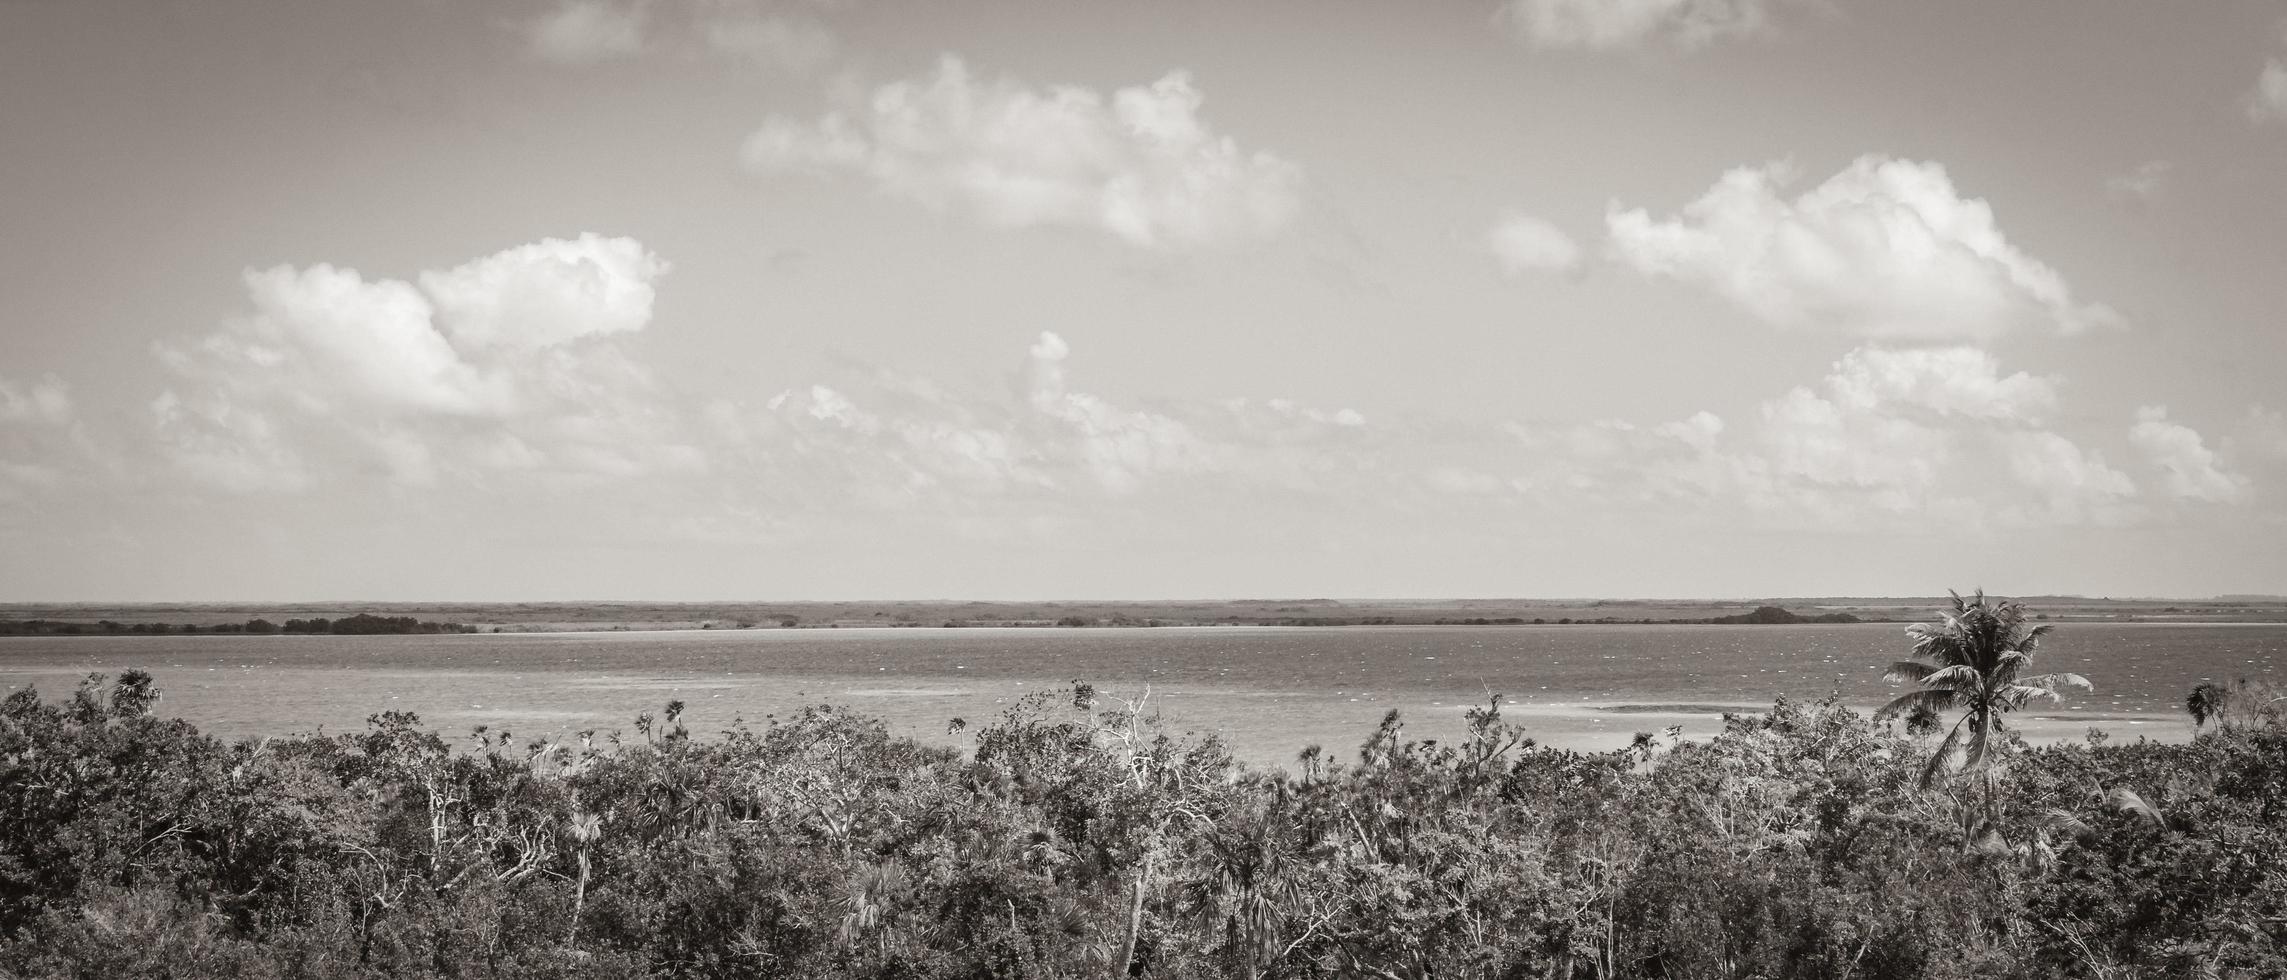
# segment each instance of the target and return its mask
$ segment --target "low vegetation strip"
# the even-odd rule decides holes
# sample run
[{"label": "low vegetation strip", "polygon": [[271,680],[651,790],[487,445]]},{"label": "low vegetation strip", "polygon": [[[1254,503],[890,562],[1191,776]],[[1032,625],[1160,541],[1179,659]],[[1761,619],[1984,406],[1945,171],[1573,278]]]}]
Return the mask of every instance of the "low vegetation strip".
[{"label": "low vegetation strip", "polygon": [[240,623],[233,622],[204,624],[151,622],[127,623],[106,619],[94,623],[43,619],[23,620],[0,620],[0,635],[37,635],[46,636],[109,635],[238,634],[261,635],[290,634],[371,635],[404,635],[478,632],[476,627],[455,623],[431,622],[408,616],[389,617],[361,613],[339,618],[289,618],[281,624],[259,617]]},{"label": "low vegetation strip", "polygon": [[1306,747],[1291,772],[1247,769],[1218,742],[1164,730],[1144,695],[1111,700],[1087,685],[1025,698],[952,749],[892,737],[880,721],[827,705],[696,736],[680,701],[619,731],[554,742],[481,727],[451,741],[402,712],[374,714],[363,732],[223,742],[161,715],[151,675],[92,676],[61,702],[24,689],[0,702],[0,977],[987,978],[2286,977],[2287,973],[2287,698],[2265,683],[2204,684],[2186,699],[2192,742],[2026,746],[2004,719],[2070,675],[2023,675],[2041,634],[2014,604],[1976,597],[1914,633],[1913,658],[1892,669],[1914,687],[1874,718],[1831,699],[1726,715],[1724,731],[1703,743],[1647,731],[1625,749],[1587,754],[1541,747],[1490,698],[1453,741],[1410,740],[1394,711],[1349,754]]},{"label": "low vegetation strip", "polygon": [[405,714],[381,713],[359,734],[224,743],[154,714],[151,679],[131,672],[113,683],[94,678],[60,704],[21,691],[0,706],[0,969],[13,976],[78,977],[2044,977],[2287,975],[2287,875],[2273,857],[2287,847],[2287,732],[2254,714],[2181,745],[2008,746],[2005,778],[1920,784],[1933,739],[1883,727],[1836,703],[1783,701],[1700,744],[1646,733],[1630,749],[1590,755],[1539,748],[1491,705],[1471,713],[1468,737],[1443,744],[1410,740],[1392,716],[1344,763],[1312,748],[1296,773],[1244,770],[1219,745],[1158,731],[1147,704],[1109,704],[1082,686],[1070,703],[1035,697],[975,732],[969,753],[891,738],[879,722],[831,707],[695,738],[680,705],[635,720],[632,733],[549,744],[479,728],[456,746]]}]

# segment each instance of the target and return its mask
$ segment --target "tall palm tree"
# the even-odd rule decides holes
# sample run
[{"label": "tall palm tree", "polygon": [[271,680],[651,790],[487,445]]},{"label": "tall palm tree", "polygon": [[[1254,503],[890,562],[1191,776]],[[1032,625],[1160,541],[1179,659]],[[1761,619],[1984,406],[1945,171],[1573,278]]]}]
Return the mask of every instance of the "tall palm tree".
[{"label": "tall palm tree", "polygon": [[1917,683],[1920,688],[1894,699],[1876,713],[1878,722],[1922,707],[1940,713],[1960,709],[1962,713],[1931,760],[1923,778],[1925,786],[1934,782],[1956,750],[1962,751],[1964,768],[1991,777],[1998,756],[1993,743],[1996,735],[2007,730],[2001,716],[2040,696],[2061,701],[2061,686],[2091,687],[2087,679],[2073,673],[2058,673],[2024,676],[2039,639],[2051,630],[2051,625],[2028,625],[2022,605],[2011,600],[1988,598],[1980,588],[1969,600],[1951,591],[1952,609],[1940,623],[1911,625],[1906,631],[1914,640],[1912,659],[1895,663],[1886,674],[1887,679]]}]

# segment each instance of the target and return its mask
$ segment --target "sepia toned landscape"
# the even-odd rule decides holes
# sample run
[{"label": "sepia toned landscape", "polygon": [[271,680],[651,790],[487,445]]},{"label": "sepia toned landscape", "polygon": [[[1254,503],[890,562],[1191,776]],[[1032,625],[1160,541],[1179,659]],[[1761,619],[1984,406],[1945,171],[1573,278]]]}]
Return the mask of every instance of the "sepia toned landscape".
[{"label": "sepia toned landscape", "polygon": [[[2268,855],[2287,829],[2287,689],[2270,680],[2287,625],[2038,624],[2021,605],[1976,593],[1902,633],[1880,625],[866,629],[376,636],[17,637],[0,640],[12,692],[0,706],[0,779],[8,791],[0,913],[16,925],[0,956],[29,976],[1238,976],[2089,975],[2148,969],[2260,978],[2287,964],[2276,933],[2287,883]],[[1459,674],[1520,667],[1561,687],[1510,697],[1485,677],[1475,700],[1441,660],[1467,651]],[[996,692],[991,708],[916,734],[911,713],[965,687]],[[1310,734],[1350,692],[1352,738],[1265,760],[1263,745]],[[162,665],[57,679],[43,699],[35,675],[113,657]],[[654,702],[615,726],[562,730],[585,706]],[[337,717],[347,701],[381,708],[335,733],[294,723],[313,704]],[[473,697],[480,722],[453,733],[418,711]],[[1030,668],[1124,674],[1115,685],[1025,678]],[[751,690],[797,686],[795,701],[751,718]],[[2060,712],[2039,702],[2073,688],[2110,709]],[[1588,683],[1619,702],[1558,704]],[[1859,664],[1905,638],[1906,660]],[[2126,682],[2128,695],[2096,689],[2084,674]],[[1878,675],[1895,695],[1860,707]],[[1754,702],[1631,701],[1654,694]],[[1090,637],[1134,643],[1089,655]]]},{"label": "sepia toned landscape", "polygon": [[2282,980],[2287,974],[2287,11],[2281,0],[1148,0],[0,0],[0,980]]}]

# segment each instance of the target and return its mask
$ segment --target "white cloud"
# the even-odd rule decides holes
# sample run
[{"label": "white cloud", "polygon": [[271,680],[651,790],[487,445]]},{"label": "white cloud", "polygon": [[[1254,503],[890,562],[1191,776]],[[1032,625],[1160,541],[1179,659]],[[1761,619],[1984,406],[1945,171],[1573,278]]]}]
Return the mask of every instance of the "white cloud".
[{"label": "white cloud", "polygon": [[1782,483],[1810,485],[1818,489],[1863,492],[1874,506],[1886,511],[1904,511],[1926,505],[1937,486],[1940,469],[1951,462],[1955,447],[1948,431],[1917,420],[1818,396],[1809,389],[1799,387],[1761,406],[1761,458]]},{"label": "white cloud", "polygon": [[1506,214],[1488,233],[1487,245],[1505,273],[1512,276],[1536,272],[1569,272],[1579,267],[1581,256],[1580,248],[1569,235],[1545,220],[1521,213]]},{"label": "white cloud", "polygon": [[1689,48],[1766,33],[1774,28],[1776,11],[1789,6],[1814,7],[1820,4],[1785,0],[1507,0],[1499,17],[1527,42],[1537,48],[1610,49],[1627,48],[1658,40]]},{"label": "white cloud", "polygon": [[635,240],[591,235],[530,243],[409,281],[364,278],[357,271],[326,265],[249,270],[244,278],[253,312],[194,342],[159,345],[158,353],[177,381],[150,406],[164,452],[191,475],[223,489],[299,491],[371,468],[400,485],[431,485],[446,476],[543,469],[595,477],[690,469],[700,463],[675,436],[673,420],[652,402],[650,375],[608,342],[611,337],[642,330],[651,318],[654,281],[668,266]]},{"label": "white cloud", "polygon": [[1042,491],[1132,494],[1162,475],[1209,468],[1211,449],[1182,421],[1157,413],[1119,407],[1100,397],[1071,389],[1065,374],[1069,346],[1056,333],[1043,332],[1028,351],[1019,379],[1020,404],[953,398],[926,384],[894,384],[876,378],[862,395],[821,384],[779,394],[768,405],[775,435],[805,460],[803,473],[788,477],[814,483],[822,476],[849,480],[860,497],[886,503],[949,493],[993,496]]},{"label": "white cloud", "polygon": [[[167,350],[178,384],[151,405],[164,455],[205,484],[241,491],[329,490],[352,480],[421,487],[509,487],[532,493],[567,478],[618,479],[708,471],[720,504],[786,533],[846,526],[885,513],[985,537],[1130,518],[1139,528],[1187,514],[1306,513],[1398,526],[1466,520],[1627,519],[1628,514],[1779,529],[2117,525],[2190,501],[2240,501],[2249,486],[2194,434],[2149,409],[2133,433],[2100,433],[2157,464],[2150,495],[2081,434],[2057,428],[2062,386],[2056,378],[2008,370],[1979,348],[1857,348],[1838,358],[1817,380],[1779,392],[1733,420],[1704,411],[1671,420],[1600,419],[1522,424],[1463,419],[1369,418],[1354,408],[1255,395],[1180,404],[1126,402],[1089,390],[1086,365],[1058,333],[1037,334],[1001,388],[962,392],[894,374],[863,374],[796,385],[752,410],[726,400],[686,417],[617,346],[650,307],[598,301],[578,329],[555,324],[514,329],[517,291],[536,283],[577,293],[553,275],[506,274],[553,262],[570,243],[541,243],[400,283],[322,267],[249,277],[257,311],[203,340]],[[0,386],[0,409],[27,418],[35,401],[23,386]],[[647,284],[661,264],[632,249],[618,266]],[[425,286],[434,281],[483,295],[485,302],[446,302]],[[2256,412],[2247,445],[2277,420]]]},{"label": "white cloud", "polygon": [[2107,465],[2100,455],[2086,450],[2063,435],[2047,431],[2029,430],[1996,433],[1995,442],[2008,461],[2010,475],[2021,485],[2038,493],[2047,512],[2027,522],[2070,524],[2087,522],[2115,524],[2135,516],[2127,502],[2139,492],[2129,476]]},{"label": "white cloud", "polygon": [[171,389],[158,395],[150,405],[154,429],[169,460],[184,473],[204,485],[236,493],[301,492],[313,486],[313,474],[301,455],[288,444],[288,438],[269,412],[242,406],[231,394],[213,390],[190,402]]},{"label": "white cloud", "polygon": [[1823,379],[1765,400],[1745,425],[1733,425],[1709,412],[1650,426],[1612,419],[1558,426],[1511,426],[1522,453],[1474,451],[1466,466],[1448,457],[1420,467],[1432,489],[1474,495],[1504,491],[1562,513],[1584,513],[1615,501],[1660,503],[1661,512],[1788,527],[1912,526],[1931,521],[2025,525],[2120,523],[2138,517],[2132,480],[2042,420],[2055,403],[2055,382],[2023,373],[2004,375],[1989,355],[1967,348],[1930,351],[1861,348],[1837,361]]},{"label": "white cloud", "polygon": [[527,350],[555,346],[580,337],[638,331],[650,322],[655,295],[653,281],[668,270],[666,263],[633,239],[585,234],[574,240],[550,239],[513,248],[445,271],[421,273],[420,288],[435,304],[437,316],[455,344],[471,348],[503,347]]},{"label": "white cloud", "polygon": [[629,57],[641,52],[647,40],[647,6],[633,0],[564,0],[525,27],[531,49],[537,57],[564,64],[584,64]]},{"label": "white cloud", "polygon": [[2247,106],[2250,118],[2258,122],[2275,121],[2287,121],[2287,60],[2275,57],[2267,60],[2248,99]]},{"label": "white cloud", "polygon": [[1135,406],[1077,389],[1073,380],[1074,353],[1060,336],[1047,332],[1030,347],[1011,389],[1002,397],[955,396],[926,383],[877,377],[790,389],[754,420],[726,425],[765,462],[755,485],[780,488],[790,508],[837,500],[983,522],[1119,510],[1164,520],[1190,509],[1228,510],[1240,501],[1287,500],[1296,508],[1336,508],[1379,523],[1453,520],[1454,507],[1492,509],[1472,516],[1596,520],[1642,514],[1785,529],[1917,529],[1941,522],[1976,527],[2120,525],[2158,514],[2174,497],[2150,498],[2084,434],[2055,428],[2060,384],[2053,378],[2005,370],[1983,350],[1860,348],[1836,360],[1820,379],[1771,396],[1736,423],[1705,411],[1670,421],[1595,420],[1523,423],[1425,419],[1372,420],[1353,409],[1305,406],[1280,398],[1241,397],[1208,404]]},{"label": "white cloud", "polygon": [[1242,151],[1233,139],[1212,132],[1197,115],[1204,98],[1184,72],[1172,72],[1151,85],[1122,88],[1108,96],[1075,85],[1035,89],[1009,79],[978,81],[958,58],[946,57],[933,78],[883,84],[863,106],[832,112],[812,123],[773,117],[747,139],[743,154],[749,166],[763,172],[851,173],[864,177],[884,193],[939,208],[964,210],[998,226],[1071,226],[1100,230],[1140,247],[1175,247],[1265,236],[1278,230],[1297,208],[1299,170],[1269,153]]},{"label": "white cloud", "polygon": [[756,419],[725,405],[713,413],[727,437],[754,447],[767,474],[755,481],[783,492],[788,507],[810,506],[803,502],[852,500],[881,509],[989,513],[1002,504],[1034,517],[1110,506],[1144,508],[1278,492],[1322,496],[1349,493],[1383,454],[1367,449],[1385,437],[1355,408],[1309,406],[1281,398],[1237,398],[1165,408],[1125,405],[1074,385],[1071,346],[1058,334],[1045,331],[1029,346],[1007,392],[996,395],[954,394],[922,381],[878,375],[833,385],[815,384],[782,391]]},{"label": "white cloud", "polygon": [[[1971,347],[1938,349],[1860,348],[1835,363],[1818,392],[1801,387],[1763,405],[1759,451],[1740,471],[1770,478],[1770,487],[1749,487],[1751,497],[1813,504],[1818,511],[1847,515],[1855,504],[1895,514],[2007,508],[2019,521],[2062,522],[2123,517],[2120,503],[2136,493],[2132,481],[2067,438],[2043,427],[2042,418],[2057,402],[2055,381],[2021,372],[2004,376],[1991,355]],[[2006,472],[2035,499],[2013,498],[2011,487],[1991,481],[1997,472]]]},{"label": "white cloud", "polygon": [[1939,415],[2032,422],[2055,407],[2055,380],[2021,372],[2003,377],[1997,361],[1986,351],[1971,347],[1901,349],[1863,348],[1851,352],[1836,364],[1826,383],[1836,401],[1858,412],[1914,408]]},{"label": "white cloud", "polygon": [[2137,421],[2130,430],[2129,439],[2150,464],[2162,471],[2161,488],[2169,497],[2180,500],[2221,503],[2236,502],[2245,496],[2250,485],[2247,478],[2226,468],[2194,429],[2168,421],[2165,406],[2148,406],[2137,410]]},{"label": "white cloud", "polygon": [[1959,196],[1939,165],[1867,155],[1791,201],[1779,193],[1791,181],[1785,165],[1736,168],[1673,219],[1655,219],[1644,210],[1612,207],[1606,221],[1614,257],[1645,275],[1671,278],[1708,288],[1767,322],[1783,326],[1833,330],[1881,338],[1985,337],[2038,322],[2067,334],[2118,320],[2108,309],[2076,302],[2059,273],[2019,251],[2002,236],[1985,201]]},{"label": "white cloud", "polygon": [[1127,491],[1152,474],[1197,467],[1202,453],[1199,441],[1184,424],[1172,418],[1147,412],[1122,410],[1095,396],[1071,391],[1066,384],[1064,362],[1070,352],[1066,343],[1054,332],[1044,332],[1030,349],[1027,375],[1029,402],[1040,418],[1059,425],[1066,430],[1056,442],[1069,448],[1095,480],[1108,489]]},{"label": "white cloud", "polygon": [[311,396],[329,401],[354,399],[363,406],[390,414],[432,412],[468,415],[499,414],[511,394],[459,354],[435,323],[436,312],[429,298],[410,283],[391,280],[368,282],[355,270],[320,264],[301,269],[283,265],[244,273],[245,286],[256,311],[230,334],[210,337],[198,351],[212,363],[234,362],[252,372],[309,369],[318,388]]}]

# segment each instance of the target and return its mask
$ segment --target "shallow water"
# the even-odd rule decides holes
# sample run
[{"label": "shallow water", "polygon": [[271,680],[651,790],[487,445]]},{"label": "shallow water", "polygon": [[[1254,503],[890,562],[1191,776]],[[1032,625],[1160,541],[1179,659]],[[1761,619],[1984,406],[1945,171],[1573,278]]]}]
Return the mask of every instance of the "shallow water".
[{"label": "shallow water", "polygon": [[[1694,738],[1718,730],[1722,710],[1761,711],[1776,697],[1836,694],[1868,708],[1901,690],[1879,676],[1908,649],[1899,624],[1846,626],[1641,626],[1065,629],[835,629],[351,637],[0,637],[0,684],[62,695],[88,671],[152,670],[165,696],[161,709],[225,736],[354,730],[379,710],[409,710],[451,736],[483,723],[524,737],[631,728],[632,716],[677,697],[689,703],[686,723],[703,732],[824,701],[883,717],[900,733],[957,744],[968,737],[946,733],[950,718],[985,723],[1026,692],[1086,680],[1108,694],[1141,694],[1178,729],[1219,733],[1249,762],[1283,763],[1314,742],[1346,758],[1389,708],[1401,708],[1415,737],[1449,737],[1461,731],[1460,711],[1494,695],[1545,744],[1590,748],[1624,745],[1632,733],[1681,725]],[[2287,653],[2287,625],[2068,624],[2044,641],[2036,667],[2085,674],[2097,688],[2026,712],[2019,726],[2035,738],[2078,737],[2094,725],[2121,737],[2186,738],[2181,699],[2199,681],[2275,676]]]}]

